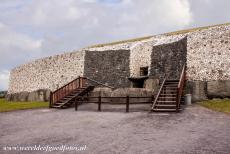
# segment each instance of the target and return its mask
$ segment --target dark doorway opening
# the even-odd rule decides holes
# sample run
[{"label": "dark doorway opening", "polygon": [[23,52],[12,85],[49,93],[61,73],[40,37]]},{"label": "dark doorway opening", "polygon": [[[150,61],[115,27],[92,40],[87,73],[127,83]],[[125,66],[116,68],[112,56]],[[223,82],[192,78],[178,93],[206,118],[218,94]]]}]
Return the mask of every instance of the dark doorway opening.
[{"label": "dark doorway opening", "polygon": [[132,83],[132,87],[135,88],[144,88],[144,81],[149,77],[145,76],[143,77],[130,77],[129,79]]},{"label": "dark doorway opening", "polygon": [[148,76],[148,67],[140,67],[140,76]]}]

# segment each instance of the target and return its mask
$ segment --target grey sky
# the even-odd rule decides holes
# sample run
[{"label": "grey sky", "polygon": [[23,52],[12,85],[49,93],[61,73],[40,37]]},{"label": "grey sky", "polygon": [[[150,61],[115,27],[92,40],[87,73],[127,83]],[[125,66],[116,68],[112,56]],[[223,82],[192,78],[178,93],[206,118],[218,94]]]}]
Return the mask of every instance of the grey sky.
[{"label": "grey sky", "polygon": [[16,66],[34,59],[82,48],[89,45],[125,39],[151,35],[187,28],[225,23],[230,21],[229,0],[63,0],[0,0],[0,7],[0,77],[0,90],[7,89],[9,73],[10,69]]}]

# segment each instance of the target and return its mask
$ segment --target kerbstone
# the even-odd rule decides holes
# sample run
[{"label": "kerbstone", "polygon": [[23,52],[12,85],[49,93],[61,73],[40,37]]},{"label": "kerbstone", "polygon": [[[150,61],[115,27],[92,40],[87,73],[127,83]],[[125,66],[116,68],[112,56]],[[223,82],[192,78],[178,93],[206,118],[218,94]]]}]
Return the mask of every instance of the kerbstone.
[{"label": "kerbstone", "polygon": [[224,98],[228,98],[226,97],[230,98],[230,80],[226,81],[226,80],[224,81],[211,81],[207,82],[207,94],[209,98],[219,98],[217,97]]}]

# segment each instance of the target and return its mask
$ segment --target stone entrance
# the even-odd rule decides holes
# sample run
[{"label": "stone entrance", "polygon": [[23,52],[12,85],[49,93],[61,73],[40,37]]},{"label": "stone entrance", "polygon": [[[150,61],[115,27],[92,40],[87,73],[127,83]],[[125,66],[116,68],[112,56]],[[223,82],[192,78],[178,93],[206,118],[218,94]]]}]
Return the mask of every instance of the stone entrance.
[{"label": "stone entrance", "polygon": [[147,78],[148,80],[148,77],[147,76],[144,76],[140,77],[132,77],[128,78],[131,82],[131,87],[134,88],[144,88],[144,83]]}]

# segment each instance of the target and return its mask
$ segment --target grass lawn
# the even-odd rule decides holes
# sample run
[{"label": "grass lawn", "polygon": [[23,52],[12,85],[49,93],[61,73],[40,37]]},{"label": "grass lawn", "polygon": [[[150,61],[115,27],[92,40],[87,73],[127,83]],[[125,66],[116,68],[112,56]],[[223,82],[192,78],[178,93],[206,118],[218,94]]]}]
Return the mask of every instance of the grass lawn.
[{"label": "grass lawn", "polygon": [[0,112],[4,112],[18,110],[28,109],[41,108],[48,108],[49,104],[48,102],[11,102],[4,99],[0,99]]},{"label": "grass lawn", "polygon": [[216,111],[218,111],[228,113],[230,114],[230,99],[213,99],[215,100],[210,100],[201,102],[199,103],[200,105]]}]

